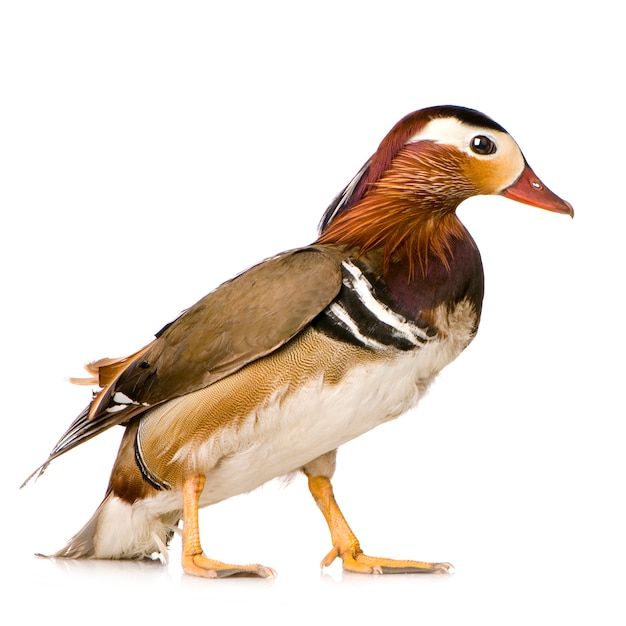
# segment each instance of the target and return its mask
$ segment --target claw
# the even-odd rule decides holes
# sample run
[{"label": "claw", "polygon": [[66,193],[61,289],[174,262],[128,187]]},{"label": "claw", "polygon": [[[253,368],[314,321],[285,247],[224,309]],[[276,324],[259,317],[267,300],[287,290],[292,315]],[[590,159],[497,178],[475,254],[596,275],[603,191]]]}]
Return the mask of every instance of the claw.
[{"label": "claw", "polygon": [[201,554],[183,556],[183,569],[186,574],[209,578],[224,578],[233,576],[240,577],[251,577],[272,578],[276,578],[276,572],[271,568],[257,564],[245,565],[233,565],[210,559]]},{"label": "claw", "polygon": [[371,557],[363,553],[356,537],[348,525],[335,500],[330,481],[326,476],[309,477],[309,488],[314,498],[326,520],[330,530],[333,547],[321,561],[321,568],[330,566],[338,556],[343,560],[343,569],[352,572],[380,575],[385,574],[414,573],[453,573],[455,568],[449,563],[442,562],[435,563],[407,560],[397,560],[379,557]]},{"label": "claw", "polygon": [[276,578],[276,572],[271,568],[257,564],[241,565],[227,564],[204,556],[200,542],[198,522],[198,504],[205,482],[205,476],[197,474],[191,474],[186,479],[183,486],[183,541],[182,564],[183,570],[186,574],[208,578],[221,578],[233,576],[255,576],[265,578]]}]

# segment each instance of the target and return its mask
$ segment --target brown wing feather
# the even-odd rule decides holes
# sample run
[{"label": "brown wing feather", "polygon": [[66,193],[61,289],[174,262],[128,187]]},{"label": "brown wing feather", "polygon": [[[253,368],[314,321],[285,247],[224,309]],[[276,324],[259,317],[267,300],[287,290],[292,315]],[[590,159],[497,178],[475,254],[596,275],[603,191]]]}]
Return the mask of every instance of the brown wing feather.
[{"label": "brown wing feather", "polygon": [[344,256],[331,249],[310,247],[285,253],[255,266],[207,295],[161,332],[156,340],[140,351],[132,361],[125,365],[120,374],[97,399],[97,407],[91,411],[93,416],[108,408],[114,395],[120,392],[140,405],[151,406],[205,387],[238,370],[247,364],[272,352],[288,341],[301,330],[333,300],[341,286],[340,263]]},{"label": "brown wing feather", "polygon": [[171,399],[208,386],[277,349],[297,334],[335,299],[341,286],[341,262],[346,255],[331,246],[312,246],[287,252],[262,262],[222,285],[199,301],[159,333],[154,341],[129,357],[96,361],[88,366],[88,370],[103,388],[70,427],[54,448],[40,472],[56,457],[116,424],[122,424],[151,407]]},{"label": "brown wing feather", "polygon": [[102,388],[106,387],[119,377],[124,370],[129,366],[131,362],[140,356],[151,344],[128,356],[116,358],[103,358],[89,363],[84,366],[86,371],[92,376],[82,378],[72,377],[68,379],[72,384],[90,386],[98,385]]}]

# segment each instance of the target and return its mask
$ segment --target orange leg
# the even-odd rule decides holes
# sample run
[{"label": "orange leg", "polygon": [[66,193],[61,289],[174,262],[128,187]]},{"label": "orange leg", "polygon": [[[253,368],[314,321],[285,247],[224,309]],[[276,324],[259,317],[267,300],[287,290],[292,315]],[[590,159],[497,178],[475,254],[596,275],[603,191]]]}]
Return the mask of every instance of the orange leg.
[{"label": "orange leg", "polygon": [[328,567],[338,556],[343,560],[343,569],[354,572],[374,574],[409,573],[448,573],[454,570],[450,563],[432,563],[409,560],[398,560],[376,557],[371,557],[364,554],[360,547],[359,542],[347,523],[335,500],[331,484],[329,478],[321,476],[308,476],[309,489],[326,520],[330,530],[333,547],[321,562],[321,567]]},{"label": "orange leg", "polygon": [[244,565],[233,565],[207,558],[204,554],[200,543],[198,517],[199,499],[205,484],[205,476],[197,474],[191,474],[185,480],[183,487],[183,537],[182,562],[183,570],[187,574],[211,578],[219,578],[237,575],[244,576],[275,577],[275,572],[270,568],[256,564]]}]

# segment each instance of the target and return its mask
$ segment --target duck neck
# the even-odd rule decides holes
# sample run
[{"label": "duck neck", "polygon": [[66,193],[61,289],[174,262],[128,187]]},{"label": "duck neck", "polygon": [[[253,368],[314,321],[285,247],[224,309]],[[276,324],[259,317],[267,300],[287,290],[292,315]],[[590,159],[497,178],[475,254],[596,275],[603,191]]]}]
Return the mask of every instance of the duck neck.
[{"label": "duck neck", "polygon": [[375,182],[358,202],[343,209],[324,229],[317,242],[338,245],[357,250],[359,256],[375,249],[382,249],[384,270],[388,270],[392,261],[406,263],[410,277],[427,274],[429,264],[433,259],[448,269],[455,241],[467,238],[472,240],[454,212],[460,203],[477,192],[463,176],[453,175],[463,169],[463,156],[452,150],[425,142],[413,145],[409,144],[399,151],[388,170]]}]

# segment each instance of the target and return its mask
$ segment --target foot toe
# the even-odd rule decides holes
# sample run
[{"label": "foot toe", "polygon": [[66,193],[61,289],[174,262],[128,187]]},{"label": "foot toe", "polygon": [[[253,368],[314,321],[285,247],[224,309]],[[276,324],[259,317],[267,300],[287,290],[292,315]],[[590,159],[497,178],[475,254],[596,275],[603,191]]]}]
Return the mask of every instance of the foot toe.
[{"label": "foot toe", "polygon": [[202,554],[183,557],[183,569],[186,574],[208,578],[247,577],[275,578],[276,574],[275,569],[257,564],[245,565],[235,565],[227,564],[207,558]]}]

